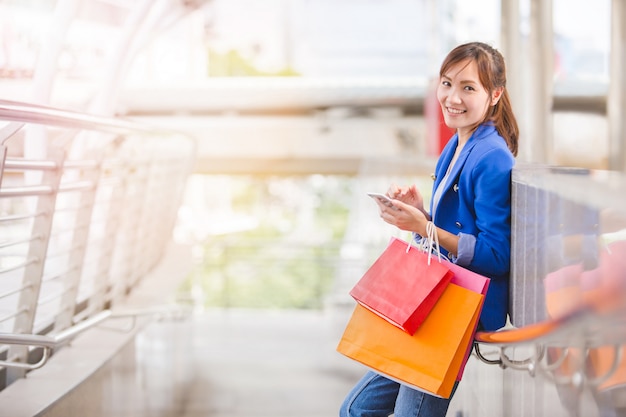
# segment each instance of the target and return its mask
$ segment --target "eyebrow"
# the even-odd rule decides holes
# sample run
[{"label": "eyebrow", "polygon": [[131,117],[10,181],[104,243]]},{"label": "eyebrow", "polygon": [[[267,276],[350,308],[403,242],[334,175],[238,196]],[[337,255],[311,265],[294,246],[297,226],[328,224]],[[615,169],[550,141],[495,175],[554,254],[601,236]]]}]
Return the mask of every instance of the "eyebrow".
[{"label": "eyebrow", "polygon": [[[460,83],[463,84],[479,84],[476,81],[472,80],[461,80]],[[448,80],[453,80],[450,77],[444,74],[443,76],[442,74],[442,78],[444,78]]]}]

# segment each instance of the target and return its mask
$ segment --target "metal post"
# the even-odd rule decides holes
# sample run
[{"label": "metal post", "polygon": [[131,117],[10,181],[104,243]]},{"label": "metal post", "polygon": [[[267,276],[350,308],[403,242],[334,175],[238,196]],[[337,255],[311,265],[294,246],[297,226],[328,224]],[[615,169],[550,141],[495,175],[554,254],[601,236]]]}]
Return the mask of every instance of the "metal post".
[{"label": "metal post", "polygon": [[6,159],[7,151],[7,147],[3,145],[0,145],[0,187],[1,189],[3,176],[4,168],[4,164]]},{"label": "metal post", "polygon": [[[119,177],[122,182],[120,187],[124,194],[120,200],[115,206],[111,206],[110,210],[116,210],[115,214],[111,213],[110,216],[115,216],[118,220],[116,227],[115,235],[110,238],[115,242],[114,251],[112,252],[110,282],[105,302],[109,303],[113,305],[125,297],[126,284],[133,271],[131,267],[132,248],[129,243],[129,230],[133,228],[136,220],[136,209],[133,203],[132,195],[137,192],[137,187],[133,184],[137,171],[141,167],[135,167],[131,170],[128,170],[123,177]],[[125,163],[125,159],[121,158],[122,163]]]},{"label": "metal post", "polygon": [[613,0],[611,6],[610,84],[607,99],[607,117],[609,133],[609,170],[626,171],[626,149],[624,137],[626,130],[626,75],[623,71],[626,67],[626,6],[622,0]]},{"label": "metal post", "polygon": [[[526,51],[522,43],[522,37],[520,25],[520,0],[501,0],[501,29],[500,33],[501,43],[501,50],[506,62],[507,70],[507,89],[509,93],[514,111],[521,131],[521,135],[528,130],[527,125],[527,118],[524,104],[527,99],[527,94],[526,94],[523,64],[526,60],[524,59]],[[518,159],[529,160],[530,147],[521,139]]]},{"label": "metal post", "polygon": [[549,164],[553,161],[553,133],[552,120],[554,59],[552,13],[553,5],[551,0],[531,0],[531,26],[529,56],[530,54],[529,71],[531,75],[529,92],[530,118],[531,129],[526,137],[530,142],[530,160],[534,162]]},{"label": "metal post", "polygon": [[[31,236],[39,236],[31,242],[27,257],[30,263],[24,268],[23,287],[29,289],[21,292],[17,307],[19,312],[15,320],[13,333],[28,334],[33,333],[33,327],[35,319],[48,247],[54,216],[57,195],[62,174],[62,168],[65,155],[63,149],[51,148],[49,151],[50,157],[57,165],[58,169],[46,171],[43,179],[46,184],[52,187],[53,191],[50,195],[40,196],[35,209],[38,214],[33,222]],[[24,346],[14,346],[9,349],[8,358],[17,358],[16,362],[27,362],[28,348]],[[26,370],[22,369],[8,369],[7,380],[9,384],[16,379],[24,377]]]},{"label": "metal post", "polygon": [[[54,328],[55,334],[72,326],[74,317],[76,310],[76,305],[90,231],[96,193],[100,175],[101,160],[97,168],[87,170],[81,179],[93,183],[93,188],[81,191],[76,217],[71,246],[71,251],[68,262],[68,272],[64,278],[64,287],[63,294],[60,301],[60,309],[55,321]],[[86,160],[91,158],[102,160],[102,154],[98,156],[92,149],[92,155],[85,155]],[[90,225],[89,227],[82,227],[87,224]]]},{"label": "metal post", "polygon": [[[115,179],[119,179],[119,183],[113,185],[109,185],[111,194],[106,212],[105,226],[104,231],[108,234],[104,240],[95,266],[96,274],[94,286],[94,292],[89,302],[87,309],[87,316],[91,316],[106,307],[108,293],[114,284],[111,275],[113,268],[114,252],[117,242],[120,226],[124,212],[124,199],[127,184],[125,179],[130,169],[126,166],[116,168],[103,163],[101,167],[101,171],[113,171],[113,174],[105,174],[101,172],[102,178]],[[112,157],[116,155],[112,149],[108,149],[106,157]]]}]

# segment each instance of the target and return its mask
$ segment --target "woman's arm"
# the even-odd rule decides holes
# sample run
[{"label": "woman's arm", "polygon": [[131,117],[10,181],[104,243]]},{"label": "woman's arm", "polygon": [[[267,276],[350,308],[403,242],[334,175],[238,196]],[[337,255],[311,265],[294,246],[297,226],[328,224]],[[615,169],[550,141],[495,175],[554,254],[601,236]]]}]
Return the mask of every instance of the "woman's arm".
[{"label": "woman's arm", "polygon": [[[473,226],[474,230],[459,230],[461,234],[471,234],[475,240],[470,258],[463,261],[471,269],[484,275],[502,276],[507,274],[510,268],[511,232],[511,172],[514,161],[508,150],[495,148],[472,156],[476,157],[471,173],[471,182],[473,186],[473,194],[465,204],[471,207],[474,222]],[[465,215],[471,215],[466,210]],[[463,218],[459,222],[464,223]]]}]

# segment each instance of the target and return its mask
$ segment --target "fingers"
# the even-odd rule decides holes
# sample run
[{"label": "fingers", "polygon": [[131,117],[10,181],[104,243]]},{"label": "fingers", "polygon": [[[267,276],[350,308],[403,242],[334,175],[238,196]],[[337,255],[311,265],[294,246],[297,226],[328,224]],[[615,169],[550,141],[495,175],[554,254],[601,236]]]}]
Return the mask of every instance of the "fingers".
[{"label": "fingers", "polygon": [[394,213],[392,213],[393,209],[381,209],[380,214],[380,218],[387,223],[396,226],[396,217]]},{"label": "fingers", "polygon": [[409,191],[411,194],[417,198],[421,198],[421,194],[419,190],[415,184],[414,184],[410,187]]},{"label": "fingers", "polygon": [[415,198],[420,195],[419,191],[416,185],[414,184],[410,186],[406,187],[400,187],[393,183],[387,190],[387,195],[392,198],[397,199],[403,199],[407,197]]},{"label": "fingers", "polygon": [[387,195],[391,198],[395,198],[401,193],[401,189],[395,184],[391,184],[387,191]]}]

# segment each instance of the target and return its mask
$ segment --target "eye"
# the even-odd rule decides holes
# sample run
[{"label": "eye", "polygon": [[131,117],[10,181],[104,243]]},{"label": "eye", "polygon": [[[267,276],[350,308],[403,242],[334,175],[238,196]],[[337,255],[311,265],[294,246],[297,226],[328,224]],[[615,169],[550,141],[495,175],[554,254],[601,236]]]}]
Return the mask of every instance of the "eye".
[{"label": "eye", "polygon": [[466,85],[464,89],[468,91],[475,91],[475,88],[473,87],[468,85],[467,87]]},{"label": "eye", "polygon": [[448,81],[444,80],[443,82],[442,80],[442,85],[448,87],[452,86],[450,85],[452,84]]}]

